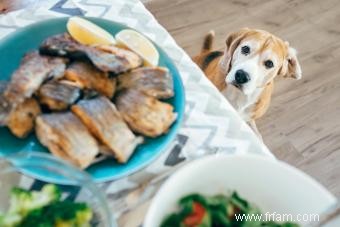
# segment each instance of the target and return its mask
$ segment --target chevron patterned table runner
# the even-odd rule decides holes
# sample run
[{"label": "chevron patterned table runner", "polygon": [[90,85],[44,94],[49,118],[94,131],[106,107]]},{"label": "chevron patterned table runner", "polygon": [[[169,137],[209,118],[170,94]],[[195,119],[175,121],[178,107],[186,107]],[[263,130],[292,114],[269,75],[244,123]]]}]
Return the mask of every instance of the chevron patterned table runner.
[{"label": "chevron patterned table runner", "polygon": [[[134,28],[147,36],[165,50],[175,63],[181,75],[185,87],[186,97],[186,108],[184,120],[176,138],[168,149],[151,165],[139,172],[128,177],[115,181],[104,183],[99,185],[106,194],[111,208],[118,221],[119,226],[137,226],[141,225],[148,203],[162,182],[176,169],[190,160],[209,154],[256,154],[272,156],[270,152],[241,119],[233,108],[207,79],[199,68],[193,63],[188,55],[180,48],[169,34],[157,21],[139,0],[45,0],[32,5],[25,9],[16,11],[0,16],[0,39],[19,28],[35,22],[55,17],[61,17],[79,15],[105,18]],[[29,188],[38,189],[45,183],[37,180],[31,180]],[[71,198],[76,198],[79,192],[75,190],[70,190]]]}]

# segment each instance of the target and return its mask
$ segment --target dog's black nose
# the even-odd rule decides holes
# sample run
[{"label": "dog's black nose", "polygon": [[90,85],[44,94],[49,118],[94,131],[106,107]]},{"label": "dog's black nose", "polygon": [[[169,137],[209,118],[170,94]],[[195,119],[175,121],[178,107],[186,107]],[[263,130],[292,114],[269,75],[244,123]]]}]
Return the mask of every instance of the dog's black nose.
[{"label": "dog's black nose", "polygon": [[237,70],[235,76],[235,80],[237,84],[242,84],[247,83],[250,79],[250,77],[248,73],[243,70]]}]

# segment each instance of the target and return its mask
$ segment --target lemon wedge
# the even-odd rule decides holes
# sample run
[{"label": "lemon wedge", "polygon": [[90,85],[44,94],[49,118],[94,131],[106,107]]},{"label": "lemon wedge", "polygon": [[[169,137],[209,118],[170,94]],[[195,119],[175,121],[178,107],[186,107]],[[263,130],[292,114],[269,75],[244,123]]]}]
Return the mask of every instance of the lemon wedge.
[{"label": "lemon wedge", "polygon": [[118,45],[124,46],[133,51],[142,57],[147,66],[148,65],[157,66],[159,61],[159,54],[157,50],[150,40],[141,34],[133,30],[129,29],[125,29],[116,34],[115,36]]},{"label": "lemon wedge", "polygon": [[67,23],[67,29],[71,36],[77,41],[82,44],[88,45],[101,44],[107,45],[108,44],[115,44],[116,42],[113,36],[109,33],[100,27],[93,23],[85,19],[78,17],[70,17]]}]

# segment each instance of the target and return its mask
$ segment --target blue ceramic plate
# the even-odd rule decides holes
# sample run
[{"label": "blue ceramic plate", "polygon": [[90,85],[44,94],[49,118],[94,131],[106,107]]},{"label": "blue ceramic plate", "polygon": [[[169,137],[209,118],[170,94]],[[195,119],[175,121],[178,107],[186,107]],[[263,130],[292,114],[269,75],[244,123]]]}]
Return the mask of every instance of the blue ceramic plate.
[{"label": "blue ceramic plate", "polygon": [[[159,65],[168,68],[173,76],[175,96],[167,101],[174,106],[175,111],[178,115],[177,121],[172,126],[167,134],[154,139],[146,138],[145,142],[137,148],[130,160],[125,164],[120,164],[112,159],[108,159],[95,164],[86,169],[86,170],[96,182],[100,182],[117,179],[128,175],[137,171],[146,166],[156,159],[166,148],[175,136],[183,117],[185,102],[184,90],[180,76],[174,64],[162,49],[156,45],[159,52],[160,58]],[[59,18],[37,23],[18,30],[0,41],[0,80],[9,80],[13,71],[19,67],[20,61],[24,54],[30,51],[37,49],[43,40],[50,36],[66,32],[66,25],[68,18]],[[25,139],[19,139],[13,136],[7,128],[2,127],[0,130],[0,154],[3,155],[11,154],[22,151],[29,152],[33,151],[46,152],[50,152],[40,144],[34,134]],[[127,27],[121,24],[107,20],[96,18],[87,18],[91,21],[105,29],[113,35]],[[24,171],[39,179],[61,184],[68,184],[67,180],[56,175],[48,174],[44,171],[24,169]]]}]

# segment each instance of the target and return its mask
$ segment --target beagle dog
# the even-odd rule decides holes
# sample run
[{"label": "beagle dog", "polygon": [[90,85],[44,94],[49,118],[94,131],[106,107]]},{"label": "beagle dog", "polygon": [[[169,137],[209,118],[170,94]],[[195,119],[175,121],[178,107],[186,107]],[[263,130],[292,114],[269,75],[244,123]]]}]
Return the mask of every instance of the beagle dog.
[{"label": "beagle dog", "polygon": [[257,134],[261,137],[256,127],[255,120],[264,115],[269,106],[274,84],[274,77],[279,76],[289,78],[300,79],[302,75],[300,65],[297,58],[296,50],[288,45],[290,44],[284,41],[270,33],[268,31],[244,28],[236,32],[231,33],[226,40],[226,47],[224,51],[212,51],[214,33],[210,32],[205,38],[201,53],[193,59],[204,72],[209,80],[213,83],[235,108],[243,119],[250,125]]}]

